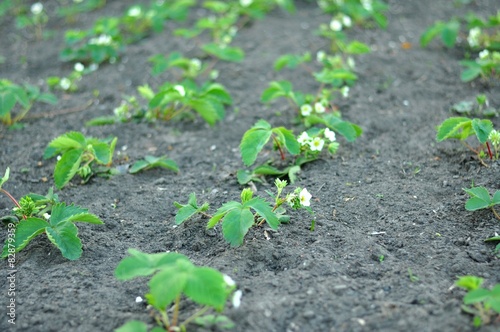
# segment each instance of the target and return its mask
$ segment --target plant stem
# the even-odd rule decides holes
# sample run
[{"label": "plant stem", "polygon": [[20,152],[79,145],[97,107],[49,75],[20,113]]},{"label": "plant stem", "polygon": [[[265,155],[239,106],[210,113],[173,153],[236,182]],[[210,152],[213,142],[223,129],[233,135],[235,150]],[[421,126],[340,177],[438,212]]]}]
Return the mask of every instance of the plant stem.
[{"label": "plant stem", "polygon": [[210,307],[208,306],[206,306],[196,312],[185,320],[184,321],[181,325],[185,325],[184,326],[191,322],[191,321],[205,313],[206,311],[210,309]]},{"label": "plant stem", "polygon": [[172,317],[172,326],[177,326],[179,314],[179,306],[180,298],[181,294],[179,294],[176,298],[175,300],[173,316]]},{"label": "plant stem", "polygon": [[495,216],[498,220],[500,220],[500,216],[496,210],[495,211],[494,207],[491,207],[492,210]]},{"label": "plant stem", "polygon": [[281,160],[285,160],[285,155],[281,146],[281,145],[275,136],[273,136],[273,140],[275,143],[280,153],[281,159]]},{"label": "plant stem", "polygon": [[487,145],[488,153],[491,161],[493,158],[493,157],[490,147],[489,142],[486,142],[486,147]]},{"label": "plant stem", "polygon": [[18,202],[9,192],[4,189],[0,188],[0,192],[4,193],[18,208],[21,208],[20,204]]}]

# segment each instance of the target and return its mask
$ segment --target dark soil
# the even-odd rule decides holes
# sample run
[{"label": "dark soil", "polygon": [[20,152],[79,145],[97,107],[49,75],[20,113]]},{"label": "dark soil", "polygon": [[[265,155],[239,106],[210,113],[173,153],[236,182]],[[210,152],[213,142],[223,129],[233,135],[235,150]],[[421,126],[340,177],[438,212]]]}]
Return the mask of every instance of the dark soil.
[{"label": "dark soil", "polygon": [[[85,127],[83,122],[98,116],[111,114],[124,95],[136,95],[136,87],[147,83],[156,87],[172,76],[151,77],[148,57],[177,50],[195,57],[198,53],[194,42],[172,38],[168,29],[130,46],[116,64],[103,66],[80,82],[78,92],[61,95],[58,105],[35,104],[22,129],[16,130],[0,127],[0,173],[10,166],[11,178],[5,186],[16,198],[31,192],[46,193],[51,186],[55,160],[42,160],[43,150],[53,138],[73,129],[95,137],[118,136],[117,163],[126,155],[134,162],[146,154],[167,155],[179,164],[180,174],[157,169],[137,174],[94,179],[84,186],[75,182],[57,193],[61,200],[86,207],[105,222],[103,226],[78,224],[85,252],[77,262],[65,259],[45,237],[39,237],[17,255],[16,325],[9,325],[5,313],[0,323],[0,331],[112,331],[132,318],[154,324],[144,303],[136,303],[134,299],[147,293],[147,279],[120,283],[112,273],[131,247],[148,253],[174,251],[187,255],[195,264],[210,266],[232,276],[244,292],[240,309],[228,307],[225,313],[237,323],[236,331],[473,331],[472,317],[460,311],[464,291],[453,286],[459,275],[483,276],[488,287],[500,282],[500,260],[494,255],[494,245],[483,240],[500,232],[500,223],[490,211],[468,212],[463,208],[468,195],[462,190],[474,183],[493,191],[500,188],[499,163],[491,163],[487,169],[459,142],[436,143],[435,127],[450,115],[449,107],[453,103],[485,93],[495,107],[500,107],[499,81],[462,83],[459,78],[463,49],[447,49],[436,41],[425,49],[419,47],[419,35],[433,22],[472,11],[486,17],[500,9],[497,0],[483,0],[459,7],[445,0],[390,1],[387,30],[353,28],[348,36],[371,45],[372,53],[356,58],[359,81],[351,89],[350,98],[337,101],[344,118],[361,126],[365,133],[354,143],[342,142],[335,158],[326,157],[305,166],[294,186],[307,187],[313,196],[312,207],[316,214],[316,231],[309,231],[310,216],[303,211],[293,212],[291,224],[283,225],[267,239],[262,228],[251,229],[242,247],[232,248],[223,240],[220,232],[206,233],[204,219],[197,218],[174,228],[175,201],[186,202],[190,192],[196,192],[200,202],[209,201],[213,211],[227,201],[239,199],[241,188],[234,173],[243,166],[237,149],[243,133],[259,119],[300,131],[293,121],[293,111],[283,102],[266,107],[260,101],[260,95],[271,80],[289,79],[297,90],[315,92],[317,85],[308,73],[302,70],[273,72],[273,63],[281,54],[328,49],[328,42],[313,33],[320,23],[329,23],[329,16],[322,14],[315,3],[299,2],[296,15],[277,10],[238,33],[234,43],[244,49],[247,57],[241,64],[218,62],[219,82],[229,89],[238,112],[229,111],[226,119],[211,128],[201,120],[150,124],[129,123],[100,127]],[[19,83],[41,84],[47,76],[65,76],[73,66],[58,60],[66,28],[89,28],[98,16],[120,14],[135,1],[113,1],[99,11],[79,17],[75,25],[52,19],[47,27],[56,31],[54,38],[39,42],[14,27],[14,19],[6,18],[0,28],[0,51],[6,62],[0,65],[1,77]],[[94,88],[100,91],[98,101],[81,112],[70,112],[92,101]],[[8,215],[13,204],[4,197],[0,201],[1,215]],[[2,308],[8,304],[6,283],[2,282]],[[499,323],[478,329],[482,331],[499,331]],[[273,186],[257,184],[259,196]],[[64,114],[50,117],[48,113],[62,110]],[[413,46],[407,50],[400,45],[407,41]],[[45,5],[49,10],[56,5],[50,2]],[[419,279],[412,282],[409,272]]]}]

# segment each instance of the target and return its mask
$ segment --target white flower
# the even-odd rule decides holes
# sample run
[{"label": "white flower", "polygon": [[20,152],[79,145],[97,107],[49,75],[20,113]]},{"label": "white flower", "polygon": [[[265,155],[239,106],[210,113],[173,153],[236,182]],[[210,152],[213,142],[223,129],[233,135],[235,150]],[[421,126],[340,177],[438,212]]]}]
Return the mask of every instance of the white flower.
[{"label": "white flower", "polygon": [[330,23],[330,29],[337,32],[342,30],[342,23],[339,21],[335,19],[332,19]]},{"label": "white flower", "polygon": [[336,141],[336,137],[335,132],[331,130],[328,128],[326,128],[324,132],[324,134],[325,138],[326,138],[330,141],[332,141],[330,142]]},{"label": "white flower", "polygon": [[373,0],[361,0],[361,3],[364,9],[371,12],[373,10],[372,1]]},{"label": "white flower", "polygon": [[246,7],[250,6],[253,2],[253,0],[240,0],[240,4],[242,7]]},{"label": "white flower", "polygon": [[229,276],[225,274],[223,274],[223,278],[226,284],[230,287],[232,287],[236,285],[235,281]]},{"label": "white flower", "polygon": [[481,29],[477,27],[470,29],[467,39],[468,42],[470,47],[475,47],[479,46],[479,38],[481,34]]},{"label": "white flower", "polygon": [[316,137],[311,141],[310,140],[309,144],[311,151],[321,151],[324,145],[324,139],[323,141],[320,137]]},{"label": "white flower", "polygon": [[43,9],[43,4],[39,2],[37,2],[32,5],[30,9],[33,15],[38,15],[42,13]]},{"label": "white flower", "polygon": [[202,63],[201,62],[198,58],[192,58],[190,61],[191,66],[197,71],[199,71],[201,68]]},{"label": "white flower", "polygon": [[349,67],[349,68],[354,69],[355,67],[355,62],[353,58],[352,57],[348,57],[347,62],[347,63]]},{"label": "white flower", "polygon": [[140,16],[142,11],[140,6],[134,6],[129,9],[127,14],[128,14],[129,17],[138,17]]},{"label": "white flower", "polygon": [[64,90],[68,90],[71,86],[71,82],[68,78],[64,77],[66,78],[62,78],[59,83],[60,87]]},{"label": "white flower", "polygon": [[340,90],[341,93],[344,98],[347,98],[349,95],[349,90],[350,90],[349,86],[343,86]]},{"label": "white flower", "polygon": [[110,36],[106,34],[101,34],[100,36],[96,38],[92,38],[89,40],[89,44],[100,45],[107,45],[111,44],[112,40],[111,36]]},{"label": "white flower", "polygon": [[300,109],[301,111],[302,116],[308,116],[312,113],[312,109],[311,105],[307,104],[303,104],[305,105],[302,105]]},{"label": "white flower", "polygon": [[50,214],[48,213],[44,213],[43,216],[46,220],[49,220],[50,218]]},{"label": "white flower", "polygon": [[183,86],[181,85],[176,85],[174,86],[174,90],[175,90],[183,97],[184,97],[186,93],[185,94],[185,90]]},{"label": "white flower", "polygon": [[305,145],[309,143],[311,140],[311,139],[307,133],[308,132],[303,132],[297,139],[297,140],[301,145]]},{"label": "white flower", "polygon": [[488,138],[492,143],[494,147],[498,147],[496,146],[500,145],[500,132],[496,131],[498,130],[493,129],[490,133]]},{"label": "white flower", "polygon": [[484,59],[488,57],[489,55],[489,51],[486,49],[484,50],[479,53],[479,57],[480,59]]},{"label": "white flower", "polygon": [[83,71],[85,68],[83,64],[79,62],[74,65],[74,70],[78,72],[83,72]]},{"label": "white flower", "polygon": [[316,113],[323,113],[325,112],[325,108],[322,103],[318,102],[316,104],[315,102],[314,108]]},{"label": "white flower", "polygon": [[241,290],[238,290],[234,292],[232,299],[232,304],[234,308],[238,308],[241,304],[242,292]]},{"label": "white flower", "polygon": [[139,295],[138,297],[136,297],[135,301],[136,303],[140,303],[144,301],[143,300]]},{"label": "white flower", "polygon": [[91,72],[92,72],[98,69],[99,65],[95,63],[93,63],[88,66],[90,67],[88,67]]},{"label": "white flower", "polygon": [[214,70],[211,71],[209,75],[210,77],[210,79],[215,80],[219,77],[219,71],[214,69]]},{"label": "white flower", "polygon": [[312,195],[308,192],[306,188],[303,188],[299,194],[300,204],[303,206],[310,206],[310,200],[312,197]]},{"label": "white flower", "polygon": [[352,23],[352,21],[350,17],[346,15],[345,14],[342,18],[342,22],[343,26],[347,27],[351,27]]},{"label": "white flower", "polygon": [[322,62],[326,57],[326,53],[324,51],[320,50],[321,51],[318,51],[316,55],[316,59],[318,62]]}]

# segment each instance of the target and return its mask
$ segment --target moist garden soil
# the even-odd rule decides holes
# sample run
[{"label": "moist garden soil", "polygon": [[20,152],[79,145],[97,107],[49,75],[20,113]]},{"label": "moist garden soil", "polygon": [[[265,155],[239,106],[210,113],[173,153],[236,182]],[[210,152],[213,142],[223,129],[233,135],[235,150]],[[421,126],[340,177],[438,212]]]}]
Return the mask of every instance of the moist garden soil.
[{"label": "moist garden soil", "polygon": [[[483,240],[500,232],[500,223],[489,210],[468,213],[464,208],[467,195],[462,189],[475,184],[493,191],[500,188],[499,163],[487,161],[488,168],[458,142],[435,142],[436,126],[449,116],[451,104],[485,93],[494,107],[500,107],[499,81],[463,83],[459,78],[465,49],[460,46],[449,50],[436,41],[424,50],[419,45],[420,33],[437,20],[445,21],[472,11],[486,18],[500,9],[497,0],[474,1],[464,6],[455,6],[452,1],[389,1],[388,29],[353,28],[348,37],[369,44],[373,52],[356,58],[358,81],[351,89],[349,98],[334,101],[345,119],[360,125],[365,132],[352,144],[338,135],[341,146],[337,154],[305,165],[293,186],[307,187],[311,193],[316,229],[310,230],[311,216],[302,210],[292,212],[291,222],[275,232],[265,227],[252,228],[241,247],[232,248],[223,240],[220,228],[208,233],[205,229],[206,220],[198,217],[174,228],[175,201],[185,203],[190,193],[196,192],[199,202],[210,201],[212,213],[225,202],[238,199],[242,188],[236,180],[236,170],[243,168],[238,147],[243,133],[261,118],[276,126],[283,125],[299,134],[303,128],[294,122],[295,112],[283,101],[266,106],[259,101],[262,92],[272,80],[289,79],[297,90],[314,93],[318,86],[310,74],[301,69],[275,72],[272,65],[279,55],[329,49],[328,41],[313,34],[320,24],[331,20],[312,2],[298,2],[295,15],[278,9],[240,30],[233,43],[246,51],[243,63],[218,62],[216,66],[220,73],[218,81],[227,87],[235,102],[225,119],[211,128],[200,119],[163,123],[129,123],[87,128],[83,124],[94,117],[111,114],[125,95],[137,95],[136,87],[147,83],[154,87],[175,78],[168,74],[158,77],[150,76],[149,56],[179,51],[191,57],[200,56],[196,42],[171,37],[173,25],[130,46],[115,64],[101,65],[97,71],[83,78],[76,93],[57,93],[60,100],[56,106],[35,103],[22,129],[0,128],[0,172],[11,167],[11,179],[3,186],[18,198],[30,192],[45,194],[51,186],[55,160],[42,160],[43,150],[52,139],[73,129],[98,138],[118,137],[116,165],[131,163],[147,155],[167,155],[179,165],[180,173],[160,169],[93,180],[82,186],[76,180],[57,193],[63,202],[79,204],[102,218],[106,225],[78,224],[84,254],[78,261],[69,261],[42,235],[16,255],[16,325],[9,324],[5,312],[0,321],[0,331],[112,331],[133,318],[154,325],[146,304],[134,301],[148,291],[146,278],[121,283],[114,276],[115,267],[131,247],[150,253],[174,251],[184,254],[197,264],[213,267],[233,277],[244,294],[238,310],[228,305],[225,314],[237,323],[234,331],[473,331],[472,318],[460,309],[465,291],[453,286],[458,276],[475,275],[485,278],[487,288],[500,282],[500,261],[493,251],[496,245]],[[90,27],[99,16],[120,15],[135,1],[110,1],[102,10],[79,16],[75,23],[52,19],[46,28],[55,32],[52,38],[36,42],[28,32],[16,29],[13,18],[5,18],[0,28],[1,78],[43,86],[46,77],[68,75],[74,65],[58,61],[65,29]],[[2,274],[2,309],[8,305],[6,272]],[[274,190],[271,178],[268,184],[255,183],[259,195],[266,198],[265,190]],[[1,215],[8,215],[13,204],[5,197],[0,200]],[[478,330],[499,331],[498,322]],[[46,2],[45,9],[53,11],[57,2]],[[0,237],[3,243],[7,232],[4,227]],[[493,123],[498,128],[500,121],[494,117]],[[187,305],[186,316],[194,307]],[[205,12],[194,10],[195,17]],[[193,331],[207,330],[190,326]]]}]

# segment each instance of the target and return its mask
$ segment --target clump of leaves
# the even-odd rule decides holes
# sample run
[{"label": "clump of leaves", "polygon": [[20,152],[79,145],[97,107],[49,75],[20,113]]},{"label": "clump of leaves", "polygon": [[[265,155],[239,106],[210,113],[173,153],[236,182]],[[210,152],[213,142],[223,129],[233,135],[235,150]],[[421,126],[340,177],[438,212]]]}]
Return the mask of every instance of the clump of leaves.
[{"label": "clump of leaves", "polygon": [[475,211],[477,210],[490,208],[493,212],[496,218],[500,220],[500,216],[497,212],[494,207],[495,205],[500,204],[500,190],[496,191],[492,198],[488,191],[485,187],[473,187],[468,189],[464,188],[463,190],[471,196],[467,201],[465,205],[466,210],[471,211]]},{"label": "clump of leaves", "polygon": [[476,59],[466,59],[460,61],[460,64],[465,67],[461,74],[461,81],[468,82],[480,77],[484,79],[491,77],[498,77],[498,73],[500,68],[500,17],[497,15],[492,15],[486,21],[478,17],[474,14],[470,14],[462,18],[454,18],[447,22],[439,21],[430,26],[422,35],[420,41],[422,47],[426,47],[436,37],[440,36],[445,46],[452,48],[457,42],[461,31],[462,23],[466,24],[468,31],[467,37],[462,39],[467,41],[467,45],[468,49],[478,55]]},{"label": "clump of leaves", "polygon": [[[273,149],[279,151],[280,159],[277,161],[271,159],[256,167],[252,171],[244,170],[238,170],[237,175],[239,184],[245,184],[251,181],[262,182],[262,177],[267,176],[280,177],[287,176],[292,183],[295,182],[297,174],[305,163],[311,162],[319,158],[325,143],[325,139],[329,141],[328,150],[331,155],[335,154],[339,146],[337,142],[335,133],[328,128],[322,129],[314,127],[302,133],[297,139],[293,132],[283,127],[272,127],[266,120],[259,120],[254,126],[244,133],[240,145],[240,151],[243,162],[247,166],[253,165],[256,161],[258,156],[263,150],[267,143],[272,140],[273,145]],[[287,151],[293,157],[287,161]],[[287,166],[274,166],[285,163]]]},{"label": "clump of leaves", "polygon": [[[207,310],[213,309],[218,313],[223,311],[227,301],[233,292],[233,304],[238,307],[242,291],[235,291],[236,285],[230,277],[212,268],[195,266],[185,255],[174,253],[163,253],[147,254],[134,249],[128,249],[130,256],[123,259],[118,265],[115,271],[115,276],[120,280],[129,280],[139,277],[152,276],[149,282],[149,293],[145,296],[148,303],[156,310],[155,317],[157,325],[150,331],[186,331],[186,327],[191,323],[203,324],[215,323],[222,328],[231,328],[235,325],[230,319],[222,315],[206,315]],[[184,297],[202,306],[198,311],[183,320],[180,305]],[[139,332],[148,332],[148,327],[146,323],[135,320],[127,323],[115,331],[120,332],[134,331]],[[171,318],[168,314],[173,303],[173,310]]]},{"label": "clump of leaves", "polygon": [[9,175],[9,168],[0,181],[0,191],[5,194],[13,201],[16,206],[12,211],[19,220],[15,225],[15,231],[13,241],[7,238],[2,253],[2,258],[6,258],[11,253],[18,252],[25,248],[36,236],[45,233],[50,241],[59,249],[64,257],[71,260],[76,260],[82,255],[82,244],[78,234],[78,230],[74,223],[79,222],[85,222],[93,224],[104,224],[96,215],[88,213],[88,210],[75,205],[67,205],[63,202],[60,202],[57,195],[54,195],[52,190],[45,196],[37,194],[29,194],[23,197],[18,201],[9,194],[6,190],[1,187],[8,179]]},{"label": "clump of leaves", "polygon": [[[376,0],[346,0],[342,1],[328,0],[321,0],[317,2],[319,6],[325,13],[333,14],[335,20],[343,21],[341,16],[344,15],[349,17],[356,24],[367,26],[371,26],[373,21],[380,27],[385,28],[387,25],[387,20],[385,13],[388,9],[388,5],[382,1]],[[346,24],[348,28],[351,24]]]},{"label": "clump of leaves", "polygon": [[[231,246],[239,246],[243,244],[244,238],[252,226],[259,226],[265,223],[273,230],[277,230],[280,224],[289,222],[290,218],[286,213],[286,209],[282,206],[286,202],[294,209],[304,208],[312,214],[310,207],[310,202],[311,196],[307,189],[297,188],[286,196],[282,196],[283,189],[287,186],[287,182],[278,179],[274,182],[277,188],[277,194],[268,193],[273,199],[272,205],[264,199],[259,197],[253,197],[253,191],[249,188],[243,189],[240,196],[242,202],[230,201],[224,204],[212,216],[205,212],[209,209],[209,204],[205,203],[199,207],[194,193],[192,193],[189,198],[188,204],[184,205],[177,202],[173,203],[179,210],[175,218],[175,222],[177,225],[181,224],[198,213],[210,218],[207,224],[207,229],[214,228],[218,223],[222,223],[222,230],[224,238]],[[314,220],[310,228],[314,229]]]},{"label": "clump of leaves", "polygon": [[213,125],[225,117],[225,107],[232,104],[232,98],[225,88],[222,84],[208,82],[200,86],[193,80],[186,79],[181,84],[173,84],[168,82],[159,88],[158,92],[154,92],[149,86],[142,86],[138,88],[139,93],[148,101],[148,105],[144,107],[140,105],[134,97],[122,102],[120,106],[114,110],[115,115],[111,117],[103,117],[94,119],[86,124],[91,125],[97,125],[128,121],[132,119],[145,119],[149,121],[161,120],[165,121],[169,121],[175,118],[189,118],[193,119],[193,115],[197,114],[203,118],[209,125]]},{"label": "clump of leaves", "polygon": [[28,28],[33,30],[37,40],[41,40],[43,36],[43,28],[47,23],[49,18],[47,14],[44,9],[42,2],[36,2],[31,5],[29,12],[26,7],[21,7],[20,11],[16,17],[16,27],[19,29],[24,29]]},{"label": "clump of leaves", "polygon": [[81,178],[83,183],[86,183],[93,175],[109,173],[117,140],[116,137],[110,140],[101,140],[91,137],[87,138],[80,132],[73,131],[64,134],[56,138],[50,142],[43,155],[44,159],[48,159],[60,155],[56,164],[54,171],[54,181],[57,188],[62,189],[77,173]]},{"label": "clump of leaves", "polygon": [[147,154],[144,159],[136,161],[128,171],[133,174],[138,172],[143,171],[154,168],[162,168],[169,169],[175,172],[179,171],[177,164],[173,160],[169,159],[165,156],[159,157],[152,156]]},{"label": "clump of leaves", "polygon": [[466,139],[471,136],[475,136],[482,146],[487,148],[490,159],[497,159],[498,155],[493,153],[490,146],[489,141],[490,140],[496,149],[500,142],[500,135],[498,135],[496,130],[493,129],[493,125],[491,121],[486,119],[478,119],[476,118],[472,119],[465,117],[450,117],[441,123],[437,128],[437,133],[436,138],[438,142],[448,139],[457,139],[479,157],[481,161],[485,154],[483,149],[476,150],[467,143]]},{"label": "clump of leaves", "polygon": [[153,31],[158,32],[162,31],[164,23],[168,20],[182,20],[186,18],[190,8],[195,4],[195,0],[177,0],[175,1],[153,1],[149,7],[145,8],[139,5],[135,5],[129,8],[122,16],[114,17],[103,17],[97,20],[92,28],[85,30],[70,30],[66,32],[65,37],[66,47],[61,51],[60,56],[64,61],[79,61],[85,63],[89,62],[99,64],[107,60],[114,62],[126,45],[137,41],[143,38]]},{"label": "clump of leaves", "polygon": [[468,291],[463,300],[462,310],[467,313],[474,315],[473,324],[476,327],[489,324],[500,319],[500,284],[496,284],[491,290],[481,287],[485,279],[475,276],[464,276],[459,278],[455,284]]},{"label": "clump of leaves", "polygon": [[464,100],[459,102],[452,105],[450,111],[469,116],[473,114],[476,115],[481,115],[487,117],[492,117],[498,115],[498,111],[493,107],[490,106],[487,96],[483,94],[478,94],[474,100]]},{"label": "clump of leaves", "polygon": [[[0,79],[0,120],[3,124],[11,126],[24,118],[31,108],[34,102],[43,102],[52,104],[56,104],[58,101],[54,95],[50,93],[41,93],[38,87],[32,85],[26,84],[24,86],[18,85],[8,80]],[[13,112],[18,103],[21,109],[15,116]]]}]

